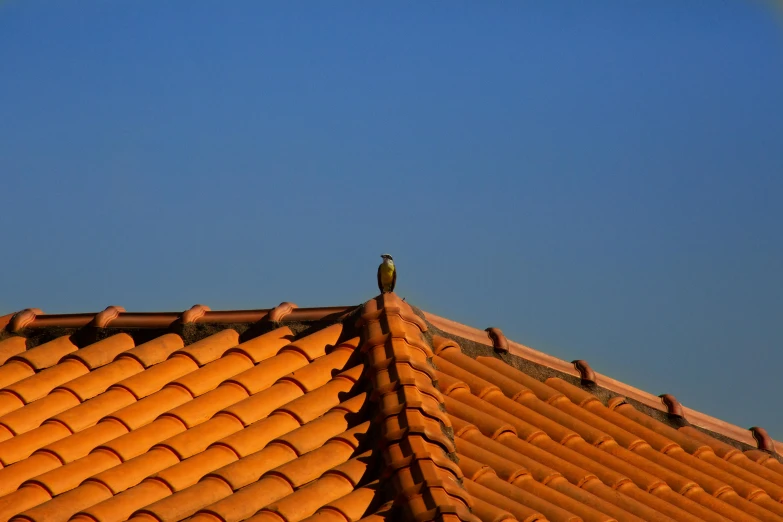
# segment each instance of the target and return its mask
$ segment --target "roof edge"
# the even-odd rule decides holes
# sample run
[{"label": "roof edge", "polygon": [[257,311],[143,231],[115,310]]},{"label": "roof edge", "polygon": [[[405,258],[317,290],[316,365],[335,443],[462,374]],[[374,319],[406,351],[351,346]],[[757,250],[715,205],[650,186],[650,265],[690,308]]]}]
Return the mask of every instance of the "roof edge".
[{"label": "roof edge", "polygon": [[[783,448],[783,442],[768,438],[765,442],[758,434],[758,427],[746,429],[682,405],[683,417],[692,424],[757,448],[774,452],[774,448],[770,450],[770,441],[778,448]],[[669,409],[662,398],[639,389],[597,372],[593,372],[595,384],[614,392],[635,400],[645,405],[665,413],[671,413]],[[582,375],[575,365],[508,339],[508,353],[581,379]],[[422,310],[426,320],[440,330],[494,348],[495,343],[487,331],[462,324]]]},{"label": "roof edge", "polygon": [[182,312],[125,312],[122,307],[112,306],[100,313],[44,314],[36,309],[27,309],[0,317],[0,329],[14,333],[24,329],[34,329],[51,327],[70,328],[79,328],[91,325],[103,328],[166,328],[178,322],[189,323],[209,323],[213,324],[248,323],[256,322],[266,317],[274,321],[316,321],[332,315],[342,315],[354,309],[356,305],[348,306],[298,308],[291,303],[286,302],[274,308],[247,310],[213,311],[203,305],[196,305],[190,309]]}]

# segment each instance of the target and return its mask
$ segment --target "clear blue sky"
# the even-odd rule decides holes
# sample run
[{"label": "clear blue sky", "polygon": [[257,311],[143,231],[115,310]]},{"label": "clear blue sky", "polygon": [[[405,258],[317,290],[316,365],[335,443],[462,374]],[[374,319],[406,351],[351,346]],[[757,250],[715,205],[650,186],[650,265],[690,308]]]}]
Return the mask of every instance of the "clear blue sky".
[{"label": "clear blue sky", "polygon": [[114,304],[133,311],[183,310],[198,302],[216,309],[264,308],[288,299],[302,306],[358,304],[376,294],[375,273],[381,252],[393,253],[399,268],[398,293],[425,310],[481,328],[499,326],[510,338],[569,361],[583,357],[597,370],[655,394],[672,393],[686,405],[742,426],[761,425],[782,441],[783,282],[783,16],[769,4],[751,1],[631,2],[388,2],[236,2],[24,1],[0,2],[0,315],[33,306],[50,313],[97,311]]}]

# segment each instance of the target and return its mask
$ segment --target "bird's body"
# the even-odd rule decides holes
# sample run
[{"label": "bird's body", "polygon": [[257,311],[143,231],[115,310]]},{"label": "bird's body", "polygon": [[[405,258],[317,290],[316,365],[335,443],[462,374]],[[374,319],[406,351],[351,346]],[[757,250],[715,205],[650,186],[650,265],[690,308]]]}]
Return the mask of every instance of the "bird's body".
[{"label": "bird's body", "polygon": [[396,282],[396,278],[397,274],[393,259],[390,255],[386,254],[380,256],[383,258],[383,262],[378,266],[377,279],[379,290],[383,293],[393,292]]}]

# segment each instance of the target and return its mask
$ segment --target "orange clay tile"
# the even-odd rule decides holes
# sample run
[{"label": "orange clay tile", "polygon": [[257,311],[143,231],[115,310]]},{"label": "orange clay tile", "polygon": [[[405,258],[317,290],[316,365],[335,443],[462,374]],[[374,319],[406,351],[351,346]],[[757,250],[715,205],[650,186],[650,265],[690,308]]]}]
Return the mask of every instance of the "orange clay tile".
[{"label": "orange clay tile", "polygon": [[11,384],[34,375],[35,369],[25,361],[12,358],[1,366],[0,367],[0,387],[4,388]]},{"label": "orange clay tile", "polygon": [[110,323],[118,317],[120,313],[124,313],[125,309],[120,306],[112,305],[95,315],[91,322],[89,324],[96,328],[104,328],[108,327]]},{"label": "orange clay tile", "polygon": [[355,390],[357,381],[363,371],[364,366],[360,365],[341,373],[332,380],[308,394],[279,408],[280,411],[289,414],[303,424],[315,418],[327,409],[340,404],[341,400],[351,394]]},{"label": "orange clay tile", "polygon": [[[327,522],[331,514],[331,520],[341,521],[350,521],[359,520],[377,500],[379,495],[379,482],[377,480],[366,484],[337,499],[323,505],[312,517],[322,515],[321,522]],[[319,519],[311,517],[307,519],[311,522],[318,522]]]},{"label": "orange clay tile", "polygon": [[743,453],[755,462],[760,464],[766,467],[780,475],[783,476],[783,464],[782,464],[767,452],[758,450],[748,450]]},{"label": "orange clay tile", "polygon": [[[169,467],[157,473],[154,478],[163,482],[168,486],[172,493],[181,491],[194,484],[208,473],[237,459],[236,455],[224,446],[214,446],[209,454],[205,452],[196,454],[196,458],[184,459],[180,462]],[[209,455],[210,459],[198,458],[202,455]]]},{"label": "orange clay tile", "polygon": [[219,358],[225,351],[232,347],[237,346],[239,338],[239,334],[234,329],[226,329],[212,335],[193,344],[176,351],[175,354],[183,354],[189,357],[200,366]]},{"label": "orange clay tile", "polygon": [[[464,482],[467,491],[476,498],[505,510],[513,514],[519,520],[540,520],[546,517],[535,510],[499,493],[472,481],[467,478]],[[559,520],[572,522],[579,519],[573,515],[563,512],[556,512],[550,509],[550,513],[554,513],[558,516],[549,519],[554,521]]]},{"label": "orange clay tile", "polygon": [[300,368],[304,367],[308,364],[308,360],[303,354],[293,351],[283,351],[275,356],[259,363],[244,372],[232,377],[232,381],[245,388],[250,395],[254,394],[269,387],[282,377]]},{"label": "orange clay tile", "polygon": [[143,506],[149,505],[167,496],[170,492],[167,486],[161,482],[156,480],[149,480],[144,482],[137,487],[117,495],[109,500],[114,504],[115,516],[120,515],[119,520],[126,520],[139,504]]},{"label": "orange clay tile", "polygon": [[281,348],[290,344],[294,337],[293,333],[289,327],[281,327],[267,333],[246,341],[233,348],[229,349],[227,353],[237,352],[241,353],[247,357],[255,364],[267,359],[277,354]]},{"label": "orange clay tile", "polygon": [[0,499],[0,519],[4,520],[8,520],[15,515],[25,510],[43,503],[51,499],[51,495],[44,489],[38,486],[30,486],[21,488],[1,498]]},{"label": "orange clay tile", "polygon": [[502,480],[495,470],[463,455],[460,455],[460,466],[468,478],[492,490],[540,512],[551,520],[570,520],[575,515],[588,522],[606,522],[613,519],[593,508],[575,500],[553,489],[547,487],[534,480],[526,473],[516,475],[510,480]]},{"label": "orange clay tile", "polygon": [[[228,484],[232,484],[234,489],[241,489],[224,500],[219,501],[203,511],[216,513],[227,520],[239,512],[250,515],[276,499],[265,496],[267,491],[283,484],[292,489],[317,478],[325,471],[348,460],[356,448],[346,443],[344,437],[334,439],[297,459],[297,454],[288,446],[273,444],[259,452],[259,458],[247,457],[228,467],[235,470],[217,471],[214,475],[221,478]],[[245,466],[243,460],[252,466],[254,479],[246,475],[240,475],[235,472]],[[348,431],[366,433],[370,424],[366,422]],[[248,468],[244,473],[252,472]]]},{"label": "orange clay tile", "polygon": [[176,418],[184,425],[188,428],[190,428],[206,421],[223,408],[227,407],[247,398],[247,393],[242,387],[229,383],[208,392],[203,395],[174,408],[163,414],[166,416],[172,416]]},{"label": "orange clay tile", "polygon": [[296,304],[288,302],[282,302],[276,307],[270,311],[267,317],[268,320],[274,322],[280,322],[287,316],[295,309],[299,307]]},{"label": "orange clay tile", "polygon": [[[138,456],[142,455],[156,444],[186,430],[185,426],[175,417],[165,416],[161,417],[148,424],[110,441],[99,446],[113,452],[118,455],[123,462],[125,462]],[[111,483],[107,482],[110,487]]]},{"label": "orange clay tile", "polygon": [[0,365],[4,364],[9,358],[21,353],[26,350],[27,340],[26,338],[19,336],[13,336],[1,341],[0,342]]},{"label": "orange clay tile", "polygon": [[72,352],[78,350],[78,347],[72,342],[68,336],[63,336],[21,353],[12,357],[10,360],[16,360],[25,362],[36,371],[51,367],[58,363],[63,357]]},{"label": "orange clay tile", "polygon": [[170,382],[189,373],[196,371],[199,367],[191,358],[178,354],[174,354],[170,358],[143,371],[127,378],[114,385],[110,388],[121,388],[127,390],[131,393],[138,399],[146,397],[158,391]]},{"label": "orange clay tile", "polygon": [[[297,453],[293,453],[293,458],[297,455],[317,448],[317,446],[306,446],[306,433],[330,434],[338,435],[347,426],[342,422],[324,422],[329,418],[344,420],[347,414],[345,410],[356,411],[357,407],[346,404],[343,409],[339,409],[308,424],[301,429],[279,438],[278,442],[287,444],[296,449]],[[162,480],[174,491],[178,491],[182,486],[189,485],[186,481],[196,480],[206,472],[216,468],[214,458],[209,460],[201,459],[197,456],[193,459],[194,465],[189,465],[189,461],[185,461],[168,469],[157,476],[157,480]],[[157,508],[170,513],[176,512],[180,513],[184,512],[191,513],[203,505],[190,503],[190,499],[199,502],[203,500],[203,494],[194,495],[195,492],[210,484],[209,480],[183,490],[168,499],[164,499],[156,503]],[[234,454],[224,446],[215,444],[214,448],[200,455],[218,451],[225,459]],[[257,434],[263,436],[268,436],[269,429],[275,425],[265,426],[269,423],[260,420],[259,427],[264,429]],[[275,460],[268,451],[264,461],[267,466]],[[290,451],[282,447],[277,448],[283,450],[282,456],[288,454],[288,459],[292,458]],[[192,471],[200,470],[200,475],[192,475]],[[259,436],[254,436],[253,440],[258,443]],[[349,403],[357,402],[358,397],[349,401]],[[310,435],[309,440],[317,440]],[[246,463],[251,464],[254,459]],[[244,461],[238,465],[245,465]],[[273,446],[270,451],[275,451]],[[226,444],[225,440],[220,444]],[[259,473],[257,467],[255,473]],[[348,436],[344,433],[342,437]]]},{"label": "orange clay tile", "polygon": [[343,325],[338,323],[323,329],[290,344],[288,348],[303,354],[311,361],[326,354],[327,350],[331,349],[337,342],[343,329]]},{"label": "orange clay tile", "polygon": [[105,391],[108,387],[121,381],[144,370],[144,366],[135,359],[122,357],[100,368],[93,370],[82,376],[62,384],[58,388],[66,390],[73,394],[83,402]]},{"label": "orange clay tile", "polygon": [[[427,328],[425,323],[415,314],[409,306],[393,294],[385,294],[365,304],[360,323],[363,327],[366,341],[362,349],[369,355],[368,362],[372,373],[378,372],[382,378],[374,382],[387,394],[406,386],[413,386],[413,392],[394,395],[396,404],[387,402],[382,432],[388,446],[395,442],[404,442],[415,434],[423,436],[440,444],[440,451],[454,452],[454,443],[445,433],[452,427],[439,406],[428,400],[414,400],[409,404],[407,398],[424,396],[416,389],[433,387],[433,382],[410,380],[405,384],[389,380],[385,371],[394,367],[398,375],[403,368],[422,368],[432,356],[432,349],[423,341],[422,334]],[[394,481],[406,490],[408,501],[404,511],[416,520],[442,516],[448,513],[462,520],[474,520],[475,516],[470,513],[469,494],[454,482],[454,486],[444,487],[456,478],[452,473],[442,470],[432,458],[411,459],[411,466],[394,465],[393,454],[387,454],[385,459],[391,462],[395,470]]]},{"label": "orange clay tile", "polygon": [[0,443],[0,460],[5,466],[9,466],[26,458],[38,449],[71,435],[70,430],[62,424],[53,422],[44,424],[38,428],[22,434]]},{"label": "orange clay tile", "polygon": [[[305,454],[299,458],[274,470],[270,473],[284,478],[290,483],[297,486],[313,480],[325,471],[349,459],[356,448],[350,444],[346,444],[344,438],[337,438],[327,442],[324,446]],[[370,422],[368,421],[356,428],[364,435],[368,432]]]},{"label": "orange clay tile", "polygon": [[297,384],[306,392],[311,391],[326,381],[337,371],[344,370],[348,361],[353,354],[355,349],[359,343],[359,338],[355,338],[338,346],[330,353],[318,359],[298,370],[293,371],[286,379],[293,381]]},{"label": "orange clay tile", "polygon": [[188,390],[194,398],[214,389],[225,380],[253,367],[253,363],[246,357],[238,353],[232,353],[209,363],[198,370],[190,373],[171,381],[168,385],[175,385],[180,386]]},{"label": "orange clay tile", "polygon": [[20,408],[25,405],[25,401],[16,394],[11,392],[10,390],[2,390],[0,393],[0,416],[1,416],[9,412]]},{"label": "orange clay tile", "polygon": [[350,493],[366,475],[369,465],[374,459],[371,452],[366,452],[325,472],[314,482],[275,502],[264,506],[258,515],[266,513],[278,515],[283,521],[298,521],[312,514],[326,503],[335,500]]},{"label": "orange clay tile", "polygon": [[[191,486],[178,491],[151,504],[137,504],[133,507],[129,502],[125,505],[132,509],[126,509],[125,513],[143,508],[147,513],[154,513],[163,520],[180,520],[193,514],[199,509],[212,504],[230,495],[232,491],[225,483],[216,479],[208,478]],[[111,502],[106,502],[103,508],[108,508]],[[170,488],[172,484],[167,484]]]},{"label": "orange clay tile", "polygon": [[[47,452],[53,454],[63,463],[68,463],[84,456],[101,444],[112,440],[128,432],[127,428],[120,423],[112,420],[106,420],[82,431],[63,438],[46,445],[36,451],[36,453]],[[48,423],[43,426],[57,425],[57,423]]]},{"label": "orange clay tile", "polygon": [[72,433],[82,430],[94,424],[103,417],[135,402],[137,398],[126,389],[117,387],[119,388],[113,388],[104,393],[77,406],[69,409],[52,417],[51,419],[64,425],[70,429]]},{"label": "orange clay tile", "polygon": [[206,313],[211,310],[207,305],[196,304],[186,311],[182,313],[179,319],[182,324],[189,324],[194,323],[200,319],[203,318]]},{"label": "orange clay tile", "polygon": [[177,386],[167,386],[160,390],[106,416],[103,420],[111,419],[120,422],[131,431],[147,425],[161,415],[193,399],[190,393],[184,388]]},{"label": "orange clay tile", "polygon": [[509,346],[508,341],[503,333],[499,328],[495,327],[490,327],[485,329],[489,336],[492,341],[494,349],[499,352],[503,352],[504,353],[509,351]]},{"label": "orange clay tile", "polygon": [[88,369],[93,370],[112,362],[119,354],[133,349],[135,345],[132,337],[125,333],[119,333],[90,345],[74,352],[66,356],[64,360],[71,358],[78,360],[84,364]]},{"label": "orange clay tile", "polygon": [[[783,468],[772,439],[762,428],[742,429],[686,408],[670,395],[656,397],[597,373],[582,359],[569,364],[506,339],[498,329],[477,330],[416,310],[390,292],[370,300],[350,315],[347,308],[303,309],[286,302],[273,309],[216,313],[201,305],[171,314],[134,314],[112,306],[97,314],[50,316],[33,309],[0,318],[5,337],[0,340],[0,521],[50,522],[179,521],[331,522],[413,520],[417,521],[536,520],[560,522],[671,521],[783,521]],[[544,382],[522,371],[530,364],[544,365],[549,373]],[[61,327],[55,339],[35,346],[36,332]],[[475,358],[462,352],[462,342],[477,343],[487,349]],[[61,335],[81,328],[103,339],[83,346],[83,335]],[[631,405],[625,396],[663,413],[654,418]],[[204,325],[209,334],[194,342],[185,342]],[[309,321],[305,335],[296,335],[296,321]],[[697,425],[729,438],[717,440]],[[160,330],[139,335],[144,328]]]},{"label": "orange clay tile", "polygon": [[583,382],[595,385],[597,380],[596,374],[587,361],[581,360],[575,360],[571,362],[579,373],[580,377]]},{"label": "orange clay tile", "polygon": [[337,434],[348,429],[347,412],[335,409],[334,413],[330,412],[321,418],[302,426],[296,419],[282,412],[277,412],[268,417],[255,422],[243,430],[221,440],[218,444],[228,447],[240,458],[248,456],[263,449],[267,444],[276,438],[280,437],[280,441],[299,455],[321,445],[326,439],[319,438]]},{"label": "orange clay tile", "polygon": [[72,490],[61,494],[48,501],[31,508],[17,516],[14,520],[41,521],[53,522],[58,521],[68,520],[68,515],[77,512],[81,507],[91,505],[98,499],[104,499],[110,496],[109,491],[95,483],[89,483],[82,488],[76,490]]},{"label": "orange clay tile", "polygon": [[130,357],[138,361],[144,368],[148,368],[165,360],[175,351],[184,347],[184,344],[180,336],[172,333],[168,333],[149,341],[119,355],[118,358]]},{"label": "orange clay tile", "polygon": [[221,520],[227,522],[235,522],[249,518],[261,508],[273,502],[286,497],[294,492],[292,485],[282,477],[272,475],[260,479],[251,486],[258,486],[252,489],[246,488],[234,493],[226,499],[215,503],[195,515],[192,520]]},{"label": "orange clay tile", "polygon": [[26,481],[58,467],[62,464],[55,455],[47,453],[39,453],[5,468],[0,469],[0,498],[14,491]]},{"label": "orange clay tile", "polygon": [[182,460],[201,453],[212,443],[222,439],[234,433],[241,431],[244,426],[234,417],[225,415],[216,415],[207,421],[161,442],[160,445],[165,447],[173,452]]},{"label": "orange clay tile", "polygon": [[128,506],[125,500],[130,496],[123,492],[114,496],[106,495],[106,490],[96,483],[87,482],[79,488],[64,495],[79,495],[80,503],[73,502],[72,506],[62,506],[61,510],[67,513],[78,511],[69,519],[87,522],[94,522],[98,521],[109,522],[116,522],[128,519],[134,509],[132,505]]},{"label": "orange clay tile", "polygon": [[759,449],[771,452],[775,452],[774,442],[765,429],[761,427],[754,426],[749,429],[757,443]]},{"label": "orange clay tile", "polygon": [[17,435],[28,432],[40,426],[42,422],[58,414],[69,410],[81,404],[77,397],[66,390],[57,389],[50,394],[19,409],[0,417],[0,426],[5,426],[13,433]]},{"label": "orange clay tile", "polygon": [[[37,315],[43,314],[42,310],[37,308],[28,308],[11,315],[10,319],[7,319],[6,325],[8,330],[15,333],[28,326],[35,321]],[[7,318],[9,316],[3,316]]]},{"label": "orange clay tile", "polygon": [[221,413],[235,416],[245,427],[260,419],[264,418],[277,408],[286,404],[303,395],[303,390],[290,381],[282,381],[275,384],[267,389],[259,391],[253,395],[231,406],[224,409]]},{"label": "orange clay tile", "polygon": [[113,453],[105,451],[97,451],[92,453],[87,457],[72,462],[44,473],[23,483],[22,487],[33,484],[44,487],[53,497],[63,492],[68,491],[78,486],[80,482],[100,472],[117,465],[120,461]]},{"label": "orange clay tile", "polygon": [[28,404],[37,399],[44,397],[56,387],[61,384],[65,383],[83,375],[89,373],[90,369],[81,362],[75,359],[71,359],[41,371],[27,378],[5,387],[0,394],[12,394],[21,399],[24,404]]}]

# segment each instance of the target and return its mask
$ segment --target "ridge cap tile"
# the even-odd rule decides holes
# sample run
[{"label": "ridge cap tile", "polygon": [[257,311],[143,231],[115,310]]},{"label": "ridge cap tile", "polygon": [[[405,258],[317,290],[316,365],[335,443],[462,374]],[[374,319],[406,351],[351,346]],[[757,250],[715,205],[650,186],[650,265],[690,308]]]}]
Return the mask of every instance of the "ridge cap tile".
[{"label": "ridge cap tile", "polygon": [[[366,303],[359,322],[365,338],[362,350],[368,356],[374,390],[373,399],[380,402],[379,408],[384,418],[381,432],[384,439],[384,458],[387,464],[387,472],[397,486],[398,492],[406,498],[406,509],[415,520],[422,520],[442,512],[449,512],[464,521],[476,520],[470,513],[471,496],[458,482],[453,469],[438,466],[432,450],[416,452],[415,447],[427,448],[413,438],[418,437],[435,443],[446,454],[456,459],[454,444],[447,432],[452,428],[442,409],[442,397],[426,393],[428,389],[415,380],[401,385],[396,380],[397,374],[388,373],[389,383],[380,377],[390,368],[416,361],[430,378],[429,388],[435,389],[432,370],[424,365],[431,365],[432,349],[422,337],[427,328],[426,323],[414,313],[408,304],[403,302],[393,293],[385,293]],[[418,327],[417,337],[406,325],[411,323]],[[452,478],[444,482],[440,477],[442,473]],[[430,507],[436,497],[435,510]],[[431,500],[421,502],[425,497]],[[392,447],[402,451],[393,451]]]}]

